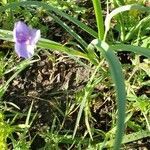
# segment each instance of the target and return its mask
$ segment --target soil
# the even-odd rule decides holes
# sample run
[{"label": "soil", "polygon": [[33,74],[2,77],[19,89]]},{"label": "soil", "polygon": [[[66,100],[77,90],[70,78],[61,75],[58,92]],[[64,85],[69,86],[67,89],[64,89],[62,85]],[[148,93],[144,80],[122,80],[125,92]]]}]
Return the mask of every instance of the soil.
[{"label": "soil", "polygon": [[[32,114],[38,114],[33,123],[30,129],[30,134],[34,137],[39,131],[39,133],[52,125],[54,119],[57,115],[59,122],[64,122],[63,126],[58,123],[58,129],[61,125],[62,127],[61,131],[70,129],[69,130],[73,131],[75,126],[78,110],[72,113],[64,119],[64,117],[61,113],[61,111],[64,113],[66,109],[66,103],[70,102],[71,104],[76,103],[76,108],[78,103],[75,102],[75,97],[74,97],[77,92],[82,90],[86,84],[91,71],[79,65],[73,60],[64,55],[56,53],[53,53],[53,56],[57,59],[54,63],[49,59],[48,55],[41,52],[41,60],[31,65],[19,74],[16,79],[12,81],[3,97],[4,101],[11,102],[19,107],[19,110],[11,107],[12,115],[14,111],[21,112],[20,118],[16,119],[13,125],[21,124],[25,122],[26,116],[22,115],[27,113],[33,100],[34,104],[32,110]],[[91,112],[96,121],[92,123],[94,128],[99,129],[106,131],[110,130],[111,124],[111,118],[108,112],[112,111],[112,101],[108,100],[104,100],[102,96],[92,102],[91,107]],[[83,134],[86,130],[86,126],[84,124],[84,119],[81,120],[81,125],[77,133]],[[39,141],[43,143],[42,141],[45,140],[38,135],[33,143],[32,147],[36,147],[35,141]],[[101,92],[99,89],[95,89],[94,92],[95,93]],[[110,91],[106,88],[103,88],[104,91]],[[7,78],[12,75],[7,75],[6,79]],[[10,112],[8,112],[10,117]]]}]

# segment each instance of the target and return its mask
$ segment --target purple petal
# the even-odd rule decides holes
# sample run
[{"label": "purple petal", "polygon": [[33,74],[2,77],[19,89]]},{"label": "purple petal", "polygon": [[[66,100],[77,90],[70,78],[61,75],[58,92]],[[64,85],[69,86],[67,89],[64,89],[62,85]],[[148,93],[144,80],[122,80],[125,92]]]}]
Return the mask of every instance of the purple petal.
[{"label": "purple petal", "polygon": [[29,41],[31,45],[34,44],[36,44],[40,38],[41,37],[40,30],[32,29],[30,29],[30,37]]},{"label": "purple petal", "polygon": [[20,21],[16,23],[13,31],[14,37],[14,41],[17,42],[15,41],[20,42],[24,42],[28,40],[30,32],[30,30],[27,25],[23,22]]},{"label": "purple petal", "polygon": [[36,47],[36,43],[37,43],[40,37],[40,30],[32,29],[27,26],[24,22],[20,21],[16,23],[14,28],[13,33],[15,44],[15,50],[19,57],[28,58],[32,57],[34,53],[34,48]]},{"label": "purple petal", "polygon": [[29,45],[25,43],[20,43],[16,42],[15,45],[15,50],[19,57],[28,58],[32,57],[34,53],[34,51],[35,45]]}]

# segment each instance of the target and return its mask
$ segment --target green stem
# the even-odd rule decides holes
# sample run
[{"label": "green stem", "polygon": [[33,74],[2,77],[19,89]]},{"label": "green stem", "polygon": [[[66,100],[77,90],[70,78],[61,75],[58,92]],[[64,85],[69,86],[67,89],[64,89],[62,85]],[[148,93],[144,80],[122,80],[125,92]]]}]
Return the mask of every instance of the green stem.
[{"label": "green stem", "polygon": [[99,40],[103,40],[104,36],[104,24],[102,12],[101,4],[101,0],[92,0],[95,14],[97,24],[98,32],[98,36]]}]

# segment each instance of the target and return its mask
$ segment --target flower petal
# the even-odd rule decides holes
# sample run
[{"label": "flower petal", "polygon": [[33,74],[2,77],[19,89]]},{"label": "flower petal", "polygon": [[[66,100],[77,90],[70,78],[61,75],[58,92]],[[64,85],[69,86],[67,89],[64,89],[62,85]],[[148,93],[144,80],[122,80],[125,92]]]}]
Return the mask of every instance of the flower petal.
[{"label": "flower petal", "polygon": [[40,34],[40,30],[33,29],[28,27],[24,22],[20,21],[18,21],[15,25],[13,32],[14,39],[15,43],[15,50],[19,57],[28,58],[32,57],[33,56],[35,47],[36,47],[36,43],[37,43],[41,35]]},{"label": "flower petal", "polygon": [[34,53],[34,51],[35,45],[29,45],[25,43],[20,43],[16,42],[15,45],[15,50],[19,57],[28,58],[32,57]]},{"label": "flower petal", "polygon": [[30,33],[30,29],[28,27],[24,22],[20,21],[18,21],[15,25],[13,32],[14,39],[15,43],[16,41],[20,42],[24,42],[27,41]]},{"label": "flower petal", "polygon": [[34,44],[36,44],[40,38],[41,36],[40,30],[32,29],[30,29],[30,37],[29,41],[31,45]]}]

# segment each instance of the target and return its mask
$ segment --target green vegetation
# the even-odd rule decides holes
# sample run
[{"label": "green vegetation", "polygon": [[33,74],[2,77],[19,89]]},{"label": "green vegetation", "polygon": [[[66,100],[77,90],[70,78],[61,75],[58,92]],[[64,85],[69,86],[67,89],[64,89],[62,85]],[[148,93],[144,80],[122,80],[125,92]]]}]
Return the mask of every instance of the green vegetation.
[{"label": "green vegetation", "polygon": [[[105,1],[95,0],[71,0],[41,0],[37,1],[19,0],[1,0],[0,5],[0,84],[0,149],[28,150],[30,149],[51,150],[64,149],[68,150],[75,149],[97,150],[106,148],[116,150],[145,148],[149,149],[150,123],[150,47],[150,39],[149,35],[150,31],[150,14],[149,1],[143,0],[138,1],[134,0],[109,0]],[[40,30],[42,37],[39,41],[33,57],[28,59],[18,58],[14,51],[13,27],[15,23],[20,20],[25,22],[30,26]]]}]

